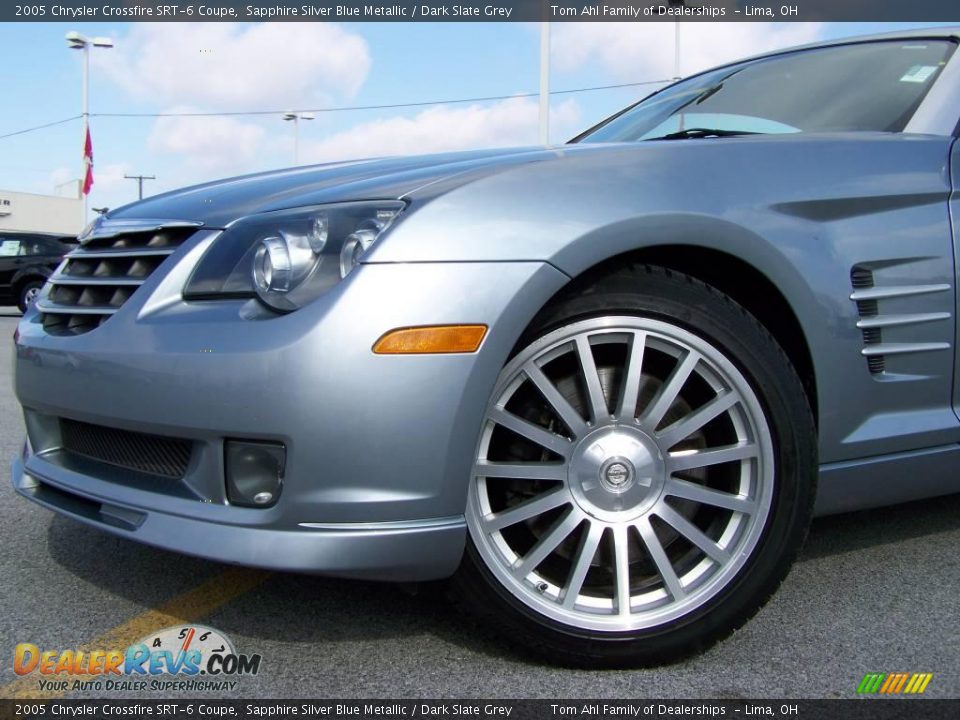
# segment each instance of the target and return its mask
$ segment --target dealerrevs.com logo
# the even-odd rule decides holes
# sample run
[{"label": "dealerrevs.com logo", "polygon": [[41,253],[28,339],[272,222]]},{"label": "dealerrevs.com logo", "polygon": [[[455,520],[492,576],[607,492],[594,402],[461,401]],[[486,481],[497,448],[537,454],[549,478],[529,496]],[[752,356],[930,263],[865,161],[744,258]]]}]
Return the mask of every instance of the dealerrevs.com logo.
[{"label": "dealerrevs.com logo", "polygon": [[17,644],[14,655],[14,672],[21,676],[37,675],[39,691],[112,691],[123,692],[148,690],[159,691],[220,691],[236,689],[239,676],[256,675],[259,671],[262,658],[260,654],[241,654],[236,652],[233,642],[223,633],[213,628],[197,625],[169,627],[149,635],[123,649],[116,648],[70,649],[60,650],[42,649],[31,643]]}]

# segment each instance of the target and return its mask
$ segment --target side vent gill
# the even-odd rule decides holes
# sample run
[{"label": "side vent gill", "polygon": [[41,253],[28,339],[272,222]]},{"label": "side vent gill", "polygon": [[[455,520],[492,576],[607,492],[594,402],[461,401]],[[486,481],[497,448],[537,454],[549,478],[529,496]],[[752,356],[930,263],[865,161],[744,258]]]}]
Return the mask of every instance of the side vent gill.
[{"label": "side vent gill", "polygon": [[[857,326],[861,329],[865,348],[882,344],[882,330],[878,327],[862,327],[861,323],[866,319],[875,318],[879,312],[877,299],[857,299],[856,302],[860,321]],[[851,284],[854,292],[850,299],[855,299],[856,291],[874,288],[874,277],[872,271],[864,267],[854,266],[851,271]],[[876,374],[884,372],[886,363],[883,355],[867,356],[868,369],[871,373]]]},{"label": "side vent gill", "polygon": [[944,342],[884,342],[884,329],[900,329],[925,323],[950,319],[951,312],[903,313],[884,312],[881,305],[887,301],[950,291],[950,284],[932,284],[901,286],[877,286],[874,272],[868,267],[857,265],[851,269],[850,280],[853,291],[849,297],[856,303],[859,317],[857,324],[863,338],[863,348],[860,353],[865,357],[869,371],[873,374],[885,373],[888,356],[947,350],[951,344]]}]

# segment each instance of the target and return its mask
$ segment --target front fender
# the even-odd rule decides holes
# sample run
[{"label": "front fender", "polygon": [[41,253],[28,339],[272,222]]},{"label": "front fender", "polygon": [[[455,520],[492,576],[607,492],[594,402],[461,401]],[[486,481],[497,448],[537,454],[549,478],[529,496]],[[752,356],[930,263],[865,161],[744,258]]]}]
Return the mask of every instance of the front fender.
[{"label": "front fender", "polygon": [[[370,253],[366,262],[540,261],[549,263],[571,277],[621,254],[666,245],[725,252],[754,268],[779,290],[798,319],[814,364],[820,411],[821,460],[831,462],[957,441],[957,423],[948,402],[952,383],[952,353],[907,354],[888,360],[888,373],[878,379],[867,370],[857,304],[851,300],[851,273],[855,267],[875,268],[877,282],[885,285],[954,284],[953,249],[948,211],[950,138],[882,133],[803,134],[614,145],[582,151],[575,146],[558,150],[550,160],[515,167],[448,188],[433,186],[410,196],[410,212]],[[884,333],[889,342],[954,344],[953,330],[945,323],[929,323]],[[952,291],[891,303],[887,313],[956,313]],[[896,429],[888,418],[907,416],[916,419]]]},{"label": "front fender", "polygon": [[54,270],[48,267],[36,265],[22,268],[15,273],[10,283],[14,287],[18,286],[21,282],[30,279],[39,279],[46,280],[52,275]]}]

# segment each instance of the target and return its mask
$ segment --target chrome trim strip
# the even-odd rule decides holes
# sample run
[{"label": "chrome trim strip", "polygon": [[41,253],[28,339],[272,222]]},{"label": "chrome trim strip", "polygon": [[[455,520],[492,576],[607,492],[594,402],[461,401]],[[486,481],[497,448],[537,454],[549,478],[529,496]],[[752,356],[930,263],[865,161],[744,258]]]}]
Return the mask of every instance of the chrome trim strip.
[{"label": "chrome trim strip", "polygon": [[934,343],[883,343],[867,345],[861,350],[861,354],[866,357],[882,356],[949,350],[951,347],[950,343],[940,342]]},{"label": "chrome trim strip", "polygon": [[87,233],[81,235],[78,239],[81,245],[92,240],[110,238],[124,234],[153,232],[170,228],[198,228],[202,226],[201,222],[167,219],[111,219],[107,218],[96,222]]},{"label": "chrome trim strip", "polygon": [[49,302],[45,299],[37,300],[35,306],[40,313],[54,314],[91,315],[111,315],[117,312],[118,308],[103,306],[70,306],[57,304]]},{"label": "chrome trim strip", "polygon": [[87,259],[94,260],[102,258],[140,257],[147,256],[166,256],[171,254],[178,248],[174,247],[164,247],[160,248],[142,248],[99,250],[81,248],[70,252],[65,257],[69,259],[77,259],[82,260]]},{"label": "chrome trim strip", "polygon": [[183,302],[183,291],[189,279],[200,260],[222,231],[218,229],[205,228],[196,232],[184,244],[193,244],[174,265],[150,295],[141,308],[137,316],[138,320],[160,310]]},{"label": "chrome trim strip", "polygon": [[866,317],[857,322],[857,328],[864,329],[879,328],[918,324],[949,319],[953,316],[947,312],[934,312],[932,313],[906,314],[876,315]]},{"label": "chrome trim strip", "polygon": [[878,287],[854,291],[848,298],[853,301],[874,300],[920,295],[924,294],[947,291],[953,287],[949,284],[931,284],[929,285],[922,285],[891,287]]},{"label": "chrome trim strip", "polygon": [[139,286],[143,284],[144,278],[130,278],[125,276],[117,277],[91,276],[72,276],[58,273],[47,280],[52,284],[68,286],[70,285],[91,286]]},{"label": "chrome trim strip", "polygon": [[327,530],[351,532],[386,532],[415,529],[422,529],[465,526],[465,516],[449,516],[451,517],[417,520],[366,522],[322,523],[304,522],[299,523],[298,527],[320,530]]}]

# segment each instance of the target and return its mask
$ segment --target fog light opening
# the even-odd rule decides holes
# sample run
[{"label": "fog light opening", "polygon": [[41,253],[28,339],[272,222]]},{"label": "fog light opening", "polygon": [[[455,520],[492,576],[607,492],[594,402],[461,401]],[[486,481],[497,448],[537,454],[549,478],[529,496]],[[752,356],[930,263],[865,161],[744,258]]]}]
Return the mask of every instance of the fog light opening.
[{"label": "fog light opening", "polygon": [[286,450],[283,444],[258,441],[227,440],[225,444],[225,469],[227,497],[230,504],[246,507],[266,508],[274,505],[280,496],[284,475]]}]

